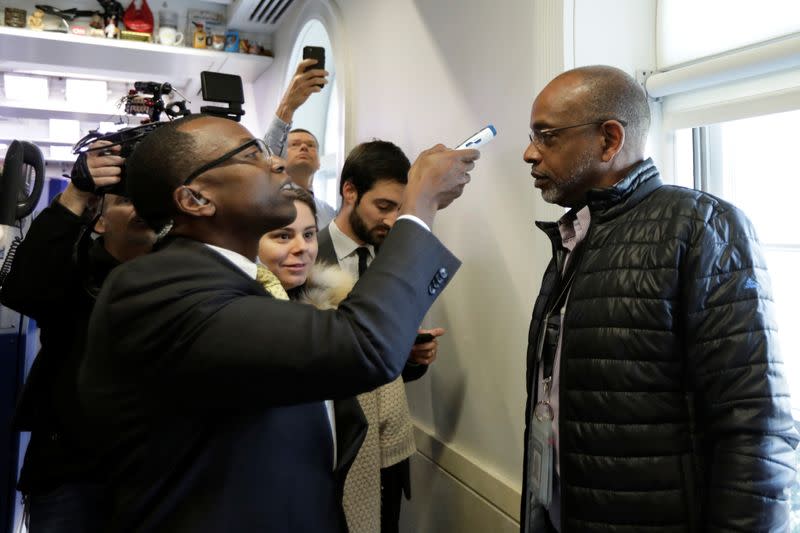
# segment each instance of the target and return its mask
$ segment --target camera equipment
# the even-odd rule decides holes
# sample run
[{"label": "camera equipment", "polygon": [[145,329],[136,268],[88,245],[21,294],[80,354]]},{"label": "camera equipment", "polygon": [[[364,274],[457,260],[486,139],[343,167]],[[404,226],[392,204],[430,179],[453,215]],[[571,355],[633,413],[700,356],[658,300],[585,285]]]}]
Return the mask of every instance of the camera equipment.
[{"label": "camera equipment", "polygon": [[[107,152],[112,146],[120,146],[119,156],[126,158],[130,155],[135,147],[146,135],[166,123],[163,122],[149,122],[141,125],[123,129],[110,133],[101,133],[96,130],[92,131],[81,139],[73,148],[73,153],[79,155],[69,176],[64,176],[70,178],[75,187],[82,191],[100,194],[110,193],[125,196],[125,164],[121,168],[120,181],[113,185],[99,188],[95,187],[86,159],[88,151],[98,151]],[[96,148],[90,148],[91,144],[99,140],[107,141],[111,144]]]},{"label": "camera equipment", "polygon": [[245,112],[241,107],[244,102],[243,90],[240,76],[206,71],[201,72],[201,83],[203,99],[208,101],[228,103],[228,107],[210,106],[205,106],[201,107],[201,113],[211,114],[231,119],[238,122]]},{"label": "camera equipment", "polygon": [[[147,123],[109,133],[101,133],[96,130],[90,132],[74,145],[73,151],[78,157],[69,177],[79,190],[101,194],[108,193],[126,196],[125,180],[126,176],[124,163],[121,169],[120,181],[112,186],[96,188],[86,161],[87,152],[96,150],[106,153],[112,146],[120,146],[119,156],[126,158],[130,155],[137,144],[150,132],[167,123],[159,121],[162,113],[166,114],[169,120],[191,114],[186,105],[186,100],[174,101],[165,105],[164,97],[176,91],[170,83],[146,82],[134,82],[134,88],[121,101],[124,105],[125,113],[131,115],[147,115]],[[244,112],[240,107],[244,101],[240,76],[203,71],[201,75],[201,83],[204,100],[229,103],[229,107],[213,106],[203,106],[200,112],[239,121]],[[112,144],[90,149],[91,144],[101,140]]]},{"label": "camera equipment", "polygon": [[158,121],[163,112],[170,118],[188,115],[190,111],[186,108],[186,100],[174,101],[167,105],[164,101],[163,97],[173,92],[173,86],[168,83],[146,82],[135,82],[134,87],[123,100],[125,113],[129,115],[147,115],[150,122]]}]

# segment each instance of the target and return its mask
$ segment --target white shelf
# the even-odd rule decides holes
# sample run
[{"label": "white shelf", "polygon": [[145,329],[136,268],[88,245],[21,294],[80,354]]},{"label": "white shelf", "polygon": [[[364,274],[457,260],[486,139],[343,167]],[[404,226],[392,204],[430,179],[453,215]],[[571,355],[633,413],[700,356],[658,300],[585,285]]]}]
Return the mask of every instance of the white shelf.
[{"label": "white shelf", "polygon": [[52,101],[37,103],[22,102],[4,99],[0,99],[0,116],[12,116],[16,118],[41,119],[71,119],[89,122],[112,121],[124,113],[114,106],[108,105],[103,108],[96,106],[92,108],[77,108],[62,101]]},{"label": "white shelf", "polygon": [[0,136],[0,143],[8,143],[14,140],[24,140],[32,143],[37,145],[50,146],[54,145],[57,146],[71,146],[76,143],[67,141],[32,137],[34,138],[26,137],[22,138],[18,137],[4,136]]},{"label": "white shelf", "polygon": [[199,88],[200,71],[206,70],[240,75],[244,83],[256,81],[272,63],[272,57],[179,47],[133,41],[92,37],[7,27],[0,27],[0,70],[8,71],[49,73],[53,75],[92,76],[102,75],[108,79],[169,82],[177,88],[194,92]]}]

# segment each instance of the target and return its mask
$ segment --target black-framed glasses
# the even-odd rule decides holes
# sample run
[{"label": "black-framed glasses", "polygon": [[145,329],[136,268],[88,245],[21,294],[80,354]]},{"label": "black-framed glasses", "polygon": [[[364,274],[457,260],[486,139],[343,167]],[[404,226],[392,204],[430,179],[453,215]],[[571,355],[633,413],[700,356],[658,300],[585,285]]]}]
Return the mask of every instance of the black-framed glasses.
[{"label": "black-framed glasses", "polygon": [[205,164],[190,174],[183,182],[184,186],[189,184],[195,179],[206,171],[224,164],[235,156],[251,147],[256,147],[258,150],[254,152],[258,159],[263,160],[267,160],[272,157],[272,153],[267,144],[261,138],[254,138],[240,146]]},{"label": "black-framed glasses", "polygon": [[529,139],[535,146],[540,147],[549,145],[556,136],[557,133],[565,130],[592,125],[600,125],[610,120],[614,120],[620,123],[625,128],[627,124],[626,121],[612,118],[578,124],[560,127],[542,129],[532,128],[529,134]]}]

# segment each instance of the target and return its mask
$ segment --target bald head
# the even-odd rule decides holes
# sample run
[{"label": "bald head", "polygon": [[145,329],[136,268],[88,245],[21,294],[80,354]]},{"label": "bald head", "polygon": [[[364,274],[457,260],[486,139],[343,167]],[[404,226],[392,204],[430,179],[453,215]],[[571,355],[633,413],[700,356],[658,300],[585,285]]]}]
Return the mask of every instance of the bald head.
[{"label": "bald head", "polygon": [[549,90],[557,91],[558,95],[555,101],[574,117],[575,122],[586,122],[605,119],[616,119],[625,122],[625,149],[636,159],[642,159],[650,123],[650,113],[645,92],[631,76],[618,68],[602,65],[580,67],[567,71],[554,78],[542,92]]}]

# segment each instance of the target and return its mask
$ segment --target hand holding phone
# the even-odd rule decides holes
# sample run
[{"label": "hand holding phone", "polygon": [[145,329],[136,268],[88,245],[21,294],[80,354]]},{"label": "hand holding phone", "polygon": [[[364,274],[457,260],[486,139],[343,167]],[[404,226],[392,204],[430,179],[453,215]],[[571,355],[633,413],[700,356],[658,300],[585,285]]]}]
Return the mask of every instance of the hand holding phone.
[{"label": "hand holding phone", "polygon": [[[311,46],[305,46],[303,49],[303,59],[314,59],[318,62],[316,64],[308,67],[304,70],[325,70],[325,50],[323,47]],[[321,89],[324,85],[318,85]]]},{"label": "hand holding phone", "polygon": [[414,343],[415,345],[422,344],[430,342],[434,340],[435,336],[430,333],[419,333],[418,335],[417,333]]},{"label": "hand holding phone", "polygon": [[457,150],[469,148],[478,149],[489,142],[494,139],[497,133],[493,125],[490,124],[477,132],[458,145],[455,149]]},{"label": "hand holding phone", "polygon": [[438,343],[434,342],[436,338],[446,333],[443,328],[433,328],[433,329],[418,331],[408,361],[414,365],[429,365],[436,359]]}]

